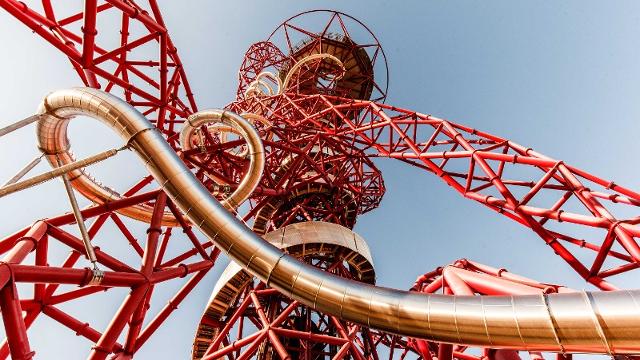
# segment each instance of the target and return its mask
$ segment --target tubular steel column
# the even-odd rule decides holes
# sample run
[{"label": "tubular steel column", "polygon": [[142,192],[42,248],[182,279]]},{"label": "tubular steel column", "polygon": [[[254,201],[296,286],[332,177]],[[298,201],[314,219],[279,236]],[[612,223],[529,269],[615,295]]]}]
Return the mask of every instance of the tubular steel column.
[{"label": "tubular steel column", "polygon": [[[87,221],[95,220],[88,229],[89,236],[94,238],[108,220],[113,220],[122,232],[122,246],[140,246],[128,223],[113,213],[117,208],[156,200],[156,226],[152,225],[148,235],[146,257],[141,253],[140,261],[143,265],[138,270],[110,255],[103,249],[96,248],[96,257],[100,266],[107,269],[100,284],[89,285],[93,276],[91,270],[76,265],[84,252],[84,246],[79,238],[59,228],[76,222],[73,214],[67,214],[41,221],[0,241],[0,252],[6,254],[0,267],[0,282],[3,286],[0,301],[8,340],[0,349],[0,358],[5,359],[10,355],[13,359],[27,359],[31,356],[25,331],[36,319],[39,314],[43,313],[64,327],[96,344],[90,358],[103,359],[112,353],[133,355],[142,345],[168,318],[213,265],[219,251],[205,252],[205,259],[196,250],[191,240],[174,239],[174,245],[183,244],[183,250],[169,254],[164,251],[169,241],[171,232],[163,230],[164,236],[160,236],[157,219],[164,209],[165,194],[154,191],[128,197],[108,204],[90,207],[80,211]],[[58,304],[89,297],[95,293],[107,291],[113,287],[134,288],[107,329],[103,332],[59,309]],[[141,328],[143,317],[153,299],[148,289],[156,284],[191,275],[189,280],[173,299],[145,329]],[[50,247],[71,247],[70,256],[59,266],[49,263],[48,252]],[[19,298],[13,284],[34,284],[34,298]],[[126,349],[115,341],[128,324],[129,330]],[[36,250],[35,265],[23,264],[28,254]],[[77,284],[79,289],[60,291],[59,284]],[[206,249],[211,248],[211,242],[197,243],[198,247]],[[94,301],[91,306],[100,310],[104,305]],[[135,319],[129,324],[132,314],[137,315]],[[110,241],[117,241],[110,235]]]},{"label": "tubular steel column", "polygon": [[[350,231],[359,216],[378,207],[385,192],[383,177],[375,162],[378,157],[396,159],[437,176],[458,193],[531,229],[584,279],[602,290],[618,289],[608,278],[637,269],[640,265],[640,217],[627,215],[640,207],[640,193],[601,178],[503,138],[433,116],[385,104],[388,76],[385,53],[374,34],[360,21],[337,11],[311,11],[288,18],[265,40],[249,47],[240,69],[236,100],[225,108],[243,116],[258,132],[265,148],[264,173],[247,202],[247,212],[239,215],[252,228],[241,241],[280,234],[280,247],[331,273],[373,284],[373,263]],[[85,248],[82,240],[62,227],[75,223],[74,213],[42,220],[0,240],[0,303],[7,339],[0,348],[0,358],[29,359],[33,357],[26,331],[41,313],[95,344],[88,357],[92,359],[131,358],[170,316],[212,267],[221,251],[193,231],[191,206],[226,199],[252,170],[251,157],[257,154],[235,128],[213,123],[194,127],[193,136],[180,143],[181,126],[198,110],[184,69],[156,1],[88,0],[75,13],[61,18],[57,2],[43,1],[41,12],[15,0],[0,0],[1,7],[68,58],[83,84],[120,96],[154,124],[170,145],[159,157],[170,158],[178,153],[172,168],[156,169],[164,178],[162,189],[139,193],[154,180],[148,175],[115,200],[105,187],[106,198],[80,211],[76,218],[94,222],[82,233],[86,245],[104,233],[103,225],[111,221],[120,234],[102,248],[95,248],[95,261],[106,269],[102,278],[78,263]],[[222,279],[199,326],[193,358],[313,358],[317,357],[377,359],[378,346],[389,346],[391,356],[412,352],[424,359],[479,360],[463,346],[390,335],[348,322],[338,316],[315,311],[255,280],[246,270],[238,269],[231,277]],[[567,288],[540,283],[467,260],[421,276],[412,290],[432,294],[438,291],[451,296],[544,294],[571,291]],[[95,329],[90,323],[60,309],[58,305],[117,287],[132,289],[106,329]],[[181,204],[178,195],[169,201],[164,192],[184,162],[196,177],[180,195],[199,187],[196,178],[208,189],[190,204]],[[341,236],[288,245],[282,240],[297,233],[283,230],[340,224],[348,244],[331,243]],[[158,283],[191,276],[146,327],[142,327]],[[149,222],[148,234],[136,234],[135,227],[117,211],[146,210],[143,220]],[[517,350],[481,349],[481,359],[518,360]],[[98,25],[107,11],[121,19],[116,31],[99,31]],[[62,264],[49,264],[49,251],[55,245],[71,251]],[[320,291],[332,278],[319,276],[313,307],[334,298]],[[139,257],[132,263],[116,257],[108,246],[125,246]],[[32,117],[0,131],[1,136],[27,124],[44,119]],[[59,119],[48,123],[40,141],[59,130]],[[33,298],[19,298],[20,287],[33,285]],[[577,228],[595,229],[602,234],[583,239]],[[142,119],[146,129],[131,135],[128,142],[150,134],[151,127]],[[217,242],[225,232],[209,228],[209,236]],[[250,269],[261,254],[256,251],[244,265]],[[144,47],[157,47],[156,57],[149,59]],[[379,311],[354,320],[366,323]],[[60,284],[76,284],[77,289],[61,290]],[[609,352],[609,343],[600,331],[598,335]],[[30,252],[35,251],[34,263],[25,262]],[[147,150],[160,141],[138,145]],[[116,342],[127,328],[124,345]],[[367,301],[351,293],[353,302]],[[374,294],[368,292],[369,312]],[[309,16],[316,16],[321,21],[307,22]],[[540,359],[540,353],[530,353],[531,359]],[[294,279],[305,278],[301,269]],[[602,350],[602,343],[588,345]]]},{"label": "tubular steel column", "polygon": [[[197,331],[192,354],[193,359],[216,359],[226,357],[268,359],[316,359],[330,357],[337,359],[348,357],[362,360],[377,356],[376,346],[370,343],[366,328],[343,321],[334,316],[323,314],[293,300],[255,279],[233,262],[223,273],[215,287]],[[265,239],[285,248],[288,252],[304,261],[340,276],[364,282],[371,283],[375,278],[373,267],[367,245],[362,238],[345,227],[325,222],[303,222],[290,225],[265,235]]]},{"label": "tubular steel column", "polygon": [[12,280],[0,290],[0,307],[9,347],[11,354],[11,358],[17,360],[25,360],[32,359],[35,353],[30,350],[29,340],[27,335],[25,322],[22,315],[22,310],[19,299],[17,289],[14,282]]},{"label": "tubular steel column", "polygon": [[[431,294],[440,293],[454,295],[478,296],[485,295],[527,295],[577,292],[562,286],[544,283],[511,273],[504,268],[499,269],[465,259],[461,259],[418,277],[411,290]],[[396,336],[379,332],[374,332],[374,336],[381,345],[388,346],[391,354],[402,353],[404,357],[408,352],[425,359],[484,360],[521,360],[518,351],[502,349],[498,350],[489,348],[475,349],[460,345],[437,343],[429,341]],[[544,359],[539,352],[530,352],[528,357],[532,360]]]},{"label": "tubular steel column", "polygon": [[[12,359],[21,360],[27,360],[32,358],[34,354],[30,349],[28,337],[26,331],[26,327],[22,312],[18,291],[11,273],[10,264],[17,264],[22,262],[28,254],[34,250],[39,242],[43,237],[47,228],[46,222],[38,221],[27,231],[25,235],[19,238],[10,252],[4,257],[0,271],[0,279],[2,288],[0,290],[0,308],[2,312],[2,317],[8,342],[7,342],[11,355]],[[9,355],[2,351],[4,356]]]}]

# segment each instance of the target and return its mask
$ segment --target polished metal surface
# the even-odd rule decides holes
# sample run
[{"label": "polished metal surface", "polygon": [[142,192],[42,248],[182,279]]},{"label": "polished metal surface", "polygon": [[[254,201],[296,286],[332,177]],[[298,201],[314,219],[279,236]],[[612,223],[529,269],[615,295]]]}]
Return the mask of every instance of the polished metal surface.
[{"label": "polished metal surface", "polygon": [[[58,166],[58,158],[63,165],[73,164],[76,160],[71,150],[71,145],[67,135],[68,122],[73,118],[82,115],[97,118],[111,126],[115,126],[119,135],[127,142],[135,134],[134,130],[126,129],[121,125],[117,124],[117,117],[122,116],[131,116],[137,111],[126,104],[114,104],[108,107],[103,106],[95,100],[90,104],[85,101],[90,97],[87,89],[75,89],[66,94],[66,98],[56,98],[54,104],[53,97],[46,97],[38,109],[38,113],[43,115],[36,128],[38,145],[53,168]],[[69,172],[68,177],[71,184],[80,194],[97,204],[102,204],[123,198],[118,192],[100,183],[83,169],[79,168]],[[118,210],[120,214],[138,220],[149,222],[154,208],[146,203]],[[178,223],[170,212],[163,213],[162,225],[177,226]],[[140,131],[149,125],[140,125]],[[52,113],[52,109],[57,109],[54,117]],[[119,114],[127,114],[115,116],[115,111]]]},{"label": "polished metal surface", "polygon": [[195,131],[203,125],[222,124],[228,126],[233,132],[237,133],[244,138],[247,144],[247,151],[238,155],[250,157],[250,164],[246,175],[233,193],[222,201],[222,205],[229,209],[234,209],[241,205],[253,192],[258,185],[262,176],[264,167],[265,157],[263,146],[259,135],[253,125],[239,115],[229,111],[218,109],[209,109],[200,111],[188,117],[187,121],[180,133],[180,142],[183,149],[191,149],[193,145],[191,139]]},{"label": "polished metal surface", "polygon": [[267,83],[267,87],[270,93],[281,93],[283,88],[281,79],[277,76],[271,72],[267,71],[263,71],[256,76],[256,80],[254,81],[262,81],[263,78],[269,78],[277,87],[278,88],[274,89]]},{"label": "polished metal surface", "polygon": [[[345,259],[357,272],[359,280],[366,283],[375,283],[375,276],[371,254],[368,245],[361,236],[347,228],[336,224],[316,221],[291,224],[280,229],[270,232],[263,236],[265,240],[281,249],[288,254],[298,258],[329,253],[334,253],[339,250],[348,251],[343,255]],[[226,298],[222,301],[217,301],[226,285],[244,269],[235,262],[231,262],[223,272],[213,289],[209,304],[215,303],[221,306],[231,306],[230,298]],[[234,281],[236,291],[242,290]],[[230,291],[224,291],[225,297],[229,297]]]},{"label": "polished metal surface", "polygon": [[[78,98],[69,98],[64,111],[58,109],[56,114],[60,113],[65,115],[48,116],[42,117],[38,116],[37,135],[39,146],[53,167],[70,165],[76,162],[67,134],[68,123],[75,116],[84,115],[101,119],[108,119],[110,126],[114,116],[109,113],[109,109],[93,104],[80,103]],[[213,109],[201,111],[191,116],[185,128],[187,132],[193,131],[195,123],[204,123],[208,121],[217,121],[222,122],[235,129],[246,139],[248,147],[248,154],[251,159],[249,171],[236,190],[229,198],[223,201],[224,206],[228,208],[235,208],[247,198],[259,183],[264,165],[264,153],[262,143],[258,134],[251,124],[246,120],[231,112]],[[82,168],[76,168],[69,171],[68,175],[71,185],[79,192],[94,203],[101,204],[122,198],[118,192],[100,183],[92,177]],[[118,210],[122,215],[149,223],[153,213],[153,206],[146,204],[140,204]],[[162,224],[168,226],[178,226],[177,221],[169,211],[163,214]],[[39,114],[50,113],[53,105],[47,96],[38,110]],[[125,103],[117,109],[123,113],[136,111]],[[126,135],[130,138],[125,138],[127,144],[135,133]],[[124,137],[123,133],[124,129],[117,130]]]},{"label": "polished metal surface", "polygon": [[[245,91],[244,96],[247,97],[255,96],[264,95],[270,96],[276,94],[281,93],[282,89],[282,83],[281,79],[272,73],[268,71],[263,71],[256,76],[254,80],[250,83]],[[268,81],[262,80],[267,78],[271,80],[271,82],[278,88],[274,89]],[[262,90],[267,89],[266,93]]]},{"label": "polished metal surface", "polygon": [[[53,131],[40,132],[53,135],[63,133],[69,118],[81,112],[89,112],[116,131],[135,150],[156,180],[191,221],[231,258],[258,278],[287,295],[317,310],[388,332],[437,341],[495,348],[525,349],[531,351],[576,352],[619,354],[640,353],[640,290],[515,296],[453,296],[417,293],[379,287],[341,278],[301,262],[258,236],[226,210],[193,175],[159,133],[140,113],[118,98],[95,89],[71,89],[58,91],[46,97],[42,110],[48,114],[38,127],[53,127]],[[40,140],[42,145],[52,140],[46,137]],[[51,150],[67,151],[54,145]]]}]

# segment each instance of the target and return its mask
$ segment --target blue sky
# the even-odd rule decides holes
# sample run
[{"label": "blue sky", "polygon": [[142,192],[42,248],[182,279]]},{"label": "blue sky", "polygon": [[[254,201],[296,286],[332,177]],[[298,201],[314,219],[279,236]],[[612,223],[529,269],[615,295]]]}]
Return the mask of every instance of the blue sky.
[{"label": "blue sky", "polygon": [[[629,1],[602,2],[590,1],[540,2],[508,1],[463,1],[349,2],[241,1],[228,2],[188,1],[172,2],[160,1],[170,33],[179,51],[200,107],[221,107],[233,99],[241,57],[251,43],[265,39],[280,21],[298,12],[316,8],[331,8],[345,12],[365,22],[380,40],[386,52],[391,70],[388,103],[442,117],[504,137],[636,190],[640,188],[638,163],[640,119],[640,48],[640,3]],[[546,282],[565,284],[575,288],[589,288],[536,236],[520,226],[456,194],[437,178],[405,165],[383,160],[379,162],[388,190],[380,208],[361,217],[354,229],[370,242],[380,285],[407,289],[418,275],[459,258],[468,258]],[[0,40],[4,49],[0,62],[0,127],[32,114],[41,98],[52,90],[81,84],[63,56],[8,15],[0,11]],[[187,358],[195,326],[217,275],[223,268],[221,261],[176,315],[177,321],[162,329],[142,350],[138,358]],[[37,219],[69,210],[61,185],[53,182],[21,194],[0,199],[0,234],[7,234]],[[1,180],[6,179],[36,154],[33,128],[0,139]],[[39,354],[65,354],[72,359],[85,357],[88,342],[71,336],[59,336],[44,323],[34,327],[34,347]],[[71,130],[79,139],[73,143],[88,154],[105,148],[116,138],[87,136],[100,127],[84,125]],[[101,309],[81,309],[105,322],[121,300],[113,294]],[[127,159],[109,162],[99,169],[106,180],[118,181],[118,169]],[[628,288],[638,287],[640,281],[629,275],[621,285]]]}]

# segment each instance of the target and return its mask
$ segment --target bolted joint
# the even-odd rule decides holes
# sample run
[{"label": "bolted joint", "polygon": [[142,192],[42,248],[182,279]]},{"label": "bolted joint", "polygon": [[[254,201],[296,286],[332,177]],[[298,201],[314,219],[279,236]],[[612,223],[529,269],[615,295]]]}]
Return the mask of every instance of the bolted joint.
[{"label": "bolted joint", "polygon": [[77,336],[82,336],[84,333],[86,329],[90,327],[90,324],[85,322],[79,327],[75,334]]},{"label": "bolted joint", "polygon": [[93,346],[92,347],[91,349],[96,352],[108,355],[109,354],[112,352],[110,348],[102,347],[104,346],[98,346],[97,344]]},{"label": "bolted joint", "polygon": [[92,277],[88,284],[90,286],[97,286],[101,285],[105,275],[104,271],[101,270],[96,267],[95,267],[91,270],[92,272]]},{"label": "bolted joint", "polygon": [[87,31],[84,27],[85,26],[81,26],[81,32],[86,35],[91,35],[96,36],[98,34],[98,30],[96,29],[95,29],[91,32]]},{"label": "bolted joint", "polygon": [[156,233],[160,234],[162,233],[162,229],[159,227],[149,227],[146,231],[147,234]]},{"label": "bolted joint", "polygon": [[189,273],[189,269],[188,266],[182,263],[177,266],[183,270],[183,273],[178,277],[182,278],[186,277]]}]

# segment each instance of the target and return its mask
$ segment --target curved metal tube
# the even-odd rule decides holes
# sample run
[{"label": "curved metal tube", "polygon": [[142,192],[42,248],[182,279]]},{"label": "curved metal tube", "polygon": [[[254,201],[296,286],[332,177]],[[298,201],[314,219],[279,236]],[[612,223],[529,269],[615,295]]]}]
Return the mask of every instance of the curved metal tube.
[{"label": "curved metal tube", "polygon": [[[38,145],[50,164],[54,168],[74,163],[76,159],[71,150],[71,146],[67,134],[69,121],[75,116],[82,115],[96,117],[100,119],[110,115],[103,110],[93,108],[79,103],[79,96],[84,89],[73,89],[73,96],[69,95],[68,103],[64,110],[57,110],[56,105],[51,103],[49,97],[45,98],[36,112],[41,115],[36,130]],[[97,204],[102,204],[121,199],[121,194],[98,181],[82,168],[70,171],[67,175],[71,185],[86,198]],[[117,212],[127,217],[146,222],[150,222],[154,207],[146,204],[140,204],[117,210]],[[162,224],[168,226],[175,226],[179,225],[171,212],[164,212],[162,219]],[[136,109],[120,105],[120,111],[128,115]],[[62,115],[49,116],[54,110]],[[117,132],[128,141],[123,134],[124,128]]]},{"label": "curved metal tube", "polygon": [[[255,79],[251,82],[245,91],[244,96],[249,97],[254,94],[256,95],[261,94],[270,96],[276,94],[281,93],[282,89],[282,83],[281,79],[272,73],[268,71],[263,71],[257,75]],[[276,84],[277,88],[274,90],[270,84],[262,80],[262,78],[269,78]],[[267,93],[263,93],[265,92],[260,89],[261,86],[267,89]]]},{"label": "curved metal tube", "polygon": [[272,124],[270,121],[263,116],[258,114],[245,112],[239,115],[250,122],[255,127],[255,123],[261,123],[264,128],[264,140],[271,141],[274,135],[272,131],[270,131]]},{"label": "curved metal tube", "polygon": [[[281,92],[285,92],[289,85],[292,76],[299,70],[301,66],[308,62],[312,60],[319,59],[328,59],[336,63],[342,69],[343,75],[346,70],[342,62],[336,57],[330,54],[326,53],[319,53],[310,55],[296,62],[288,72],[283,82],[282,83]],[[343,76],[341,75],[336,78],[336,80]]]},{"label": "curved metal tube", "polygon": [[221,202],[226,209],[235,209],[247,199],[253,192],[259,183],[264,169],[265,157],[263,145],[259,135],[254,127],[246,120],[241,116],[229,111],[218,109],[209,109],[200,111],[188,117],[187,121],[180,133],[180,143],[184,149],[191,149],[191,144],[190,139],[196,129],[205,124],[221,124],[225,125],[243,137],[247,143],[247,153],[240,156],[248,155],[250,159],[250,164],[246,175],[232,194]]},{"label": "curved metal tube", "polygon": [[[256,80],[260,80],[263,78],[269,78],[277,85],[277,89],[273,90],[272,88],[273,93],[280,93],[282,90],[282,84],[283,86],[281,79],[273,73],[268,71],[263,71],[257,75]],[[271,88],[270,85],[269,88]]]},{"label": "curved metal tube", "polygon": [[[360,281],[368,283],[375,283],[375,273],[372,257],[367,243],[360,235],[345,227],[332,223],[313,221],[307,221],[286,226],[264,235],[264,239],[282,250],[299,258],[316,255],[323,257],[329,254],[337,254],[355,270],[356,278]],[[192,359],[201,359],[205,351],[212,343],[225,324],[220,322],[233,305],[237,298],[254,278],[250,275],[236,262],[230,262],[217,280],[196,331],[192,354]],[[223,324],[217,329],[214,324]]]},{"label": "curved metal tube", "polygon": [[[239,206],[255,189],[261,178],[264,165],[264,150],[259,136],[251,124],[239,116],[231,112],[219,110],[205,110],[191,116],[189,122],[181,134],[181,141],[186,130],[192,132],[194,128],[191,122],[196,121],[204,124],[206,118],[222,123],[236,131],[246,139],[248,146],[248,153],[251,159],[249,171],[239,186],[229,198],[224,200],[223,205],[229,209]],[[67,109],[67,116],[63,119],[49,116],[40,120],[37,126],[37,135],[39,147],[53,167],[58,167],[58,158],[63,166],[74,163],[76,159],[70,149],[71,148],[67,133],[68,122],[76,115],[105,116],[95,111],[77,107],[74,111]],[[71,185],[84,196],[95,203],[101,204],[119,199],[123,197],[116,191],[100,183],[82,168],[70,171],[68,175]],[[153,213],[153,205],[139,204],[116,211],[123,215],[140,221],[149,222]],[[165,212],[161,223],[166,226],[177,226],[178,222],[170,212]],[[46,97],[38,110],[39,114],[50,113],[51,107]]]},{"label": "curved metal tube", "polygon": [[640,290],[515,296],[450,296],[409,292],[368,285],[341,278],[300,262],[259,237],[220,205],[182,162],[158,131],[140,113],[118,98],[94,89],[72,89],[54,92],[45,98],[49,115],[45,122],[65,122],[80,111],[88,111],[108,125],[130,144],[165,191],[195,225],[234,260],[264,282],[291,297],[319,311],[338,316],[343,319],[397,334],[443,342],[498,348],[523,349],[529,351],[575,352],[619,354],[640,352]]},{"label": "curved metal tube", "polygon": [[[259,95],[261,94],[267,96],[271,96],[274,94],[274,90],[264,81],[260,80],[254,80],[248,87],[245,92],[244,95],[245,97],[249,97],[253,95]],[[262,87],[268,90],[266,94],[261,88]]]}]

